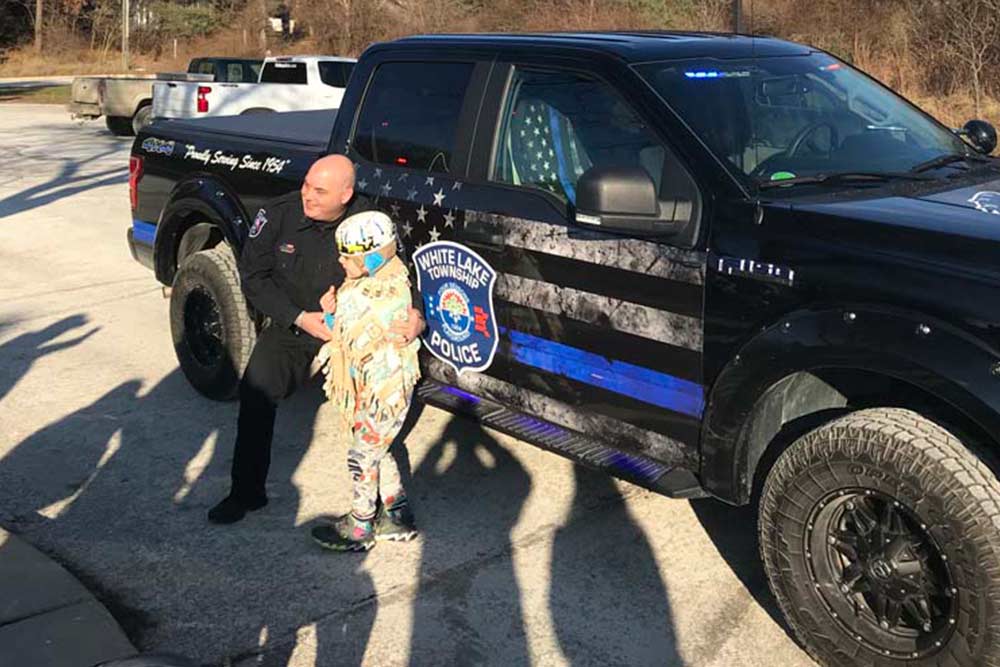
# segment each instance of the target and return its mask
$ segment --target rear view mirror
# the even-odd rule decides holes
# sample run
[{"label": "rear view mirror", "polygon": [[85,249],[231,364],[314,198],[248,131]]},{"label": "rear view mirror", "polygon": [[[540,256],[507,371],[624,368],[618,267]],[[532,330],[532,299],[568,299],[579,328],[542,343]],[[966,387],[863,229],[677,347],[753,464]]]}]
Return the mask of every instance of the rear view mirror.
[{"label": "rear view mirror", "polygon": [[795,75],[769,78],[761,80],[756,86],[756,102],[766,105],[799,106],[794,102],[812,90],[811,84],[803,77]]},{"label": "rear view mirror", "polygon": [[611,167],[593,167],[583,174],[577,183],[576,222],[582,226],[650,235],[662,235],[672,233],[691,217],[691,202],[663,201],[658,200],[655,184],[646,171],[640,167],[615,166]]}]

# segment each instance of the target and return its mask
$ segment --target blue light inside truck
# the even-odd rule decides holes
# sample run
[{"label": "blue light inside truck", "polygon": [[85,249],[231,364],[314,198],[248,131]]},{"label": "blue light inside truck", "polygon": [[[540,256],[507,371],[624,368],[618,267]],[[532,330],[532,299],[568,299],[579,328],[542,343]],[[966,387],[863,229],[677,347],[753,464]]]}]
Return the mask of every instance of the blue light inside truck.
[{"label": "blue light inside truck", "polygon": [[732,78],[743,78],[751,76],[749,70],[720,71],[718,70],[690,70],[684,72],[684,76],[689,79],[698,80]]},{"label": "blue light inside truck", "polygon": [[720,72],[713,70],[706,71],[687,71],[684,73],[686,78],[697,79],[714,78],[718,78],[722,75]]}]

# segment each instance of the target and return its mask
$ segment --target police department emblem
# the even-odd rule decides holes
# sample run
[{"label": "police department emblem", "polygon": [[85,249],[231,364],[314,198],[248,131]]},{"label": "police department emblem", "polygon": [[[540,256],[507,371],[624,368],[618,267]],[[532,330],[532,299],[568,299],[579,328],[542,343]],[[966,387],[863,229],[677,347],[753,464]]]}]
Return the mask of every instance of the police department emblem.
[{"label": "police department emblem", "polygon": [[971,197],[968,202],[973,204],[980,211],[996,215],[1000,215],[1000,193],[992,191],[980,191]]},{"label": "police department emblem", "polygon": [[466,371],[482,371],[490,366],[498,345],[498,331],[494,315],[493,290],[497,275],[496,271],[475,252],[466,247],[450,241],[440,241],[424,245],[412,254],[416,269],[418,288],[422,295],[428,327],[423,336],[425,345],[435,356],[453,367],[460,374]]}]

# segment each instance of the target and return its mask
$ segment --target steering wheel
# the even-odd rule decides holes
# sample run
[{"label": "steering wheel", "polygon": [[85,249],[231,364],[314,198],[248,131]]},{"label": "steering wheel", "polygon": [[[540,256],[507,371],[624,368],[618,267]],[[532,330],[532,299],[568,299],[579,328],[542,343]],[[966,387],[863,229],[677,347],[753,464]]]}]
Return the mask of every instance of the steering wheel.
[{"label": "steering wheel", "polygon": [[829,121],[818,121],[803,128],[796,136],[785,153],[787,157],[797,157],[799,152],[803,146],[806,146],[816,153],[822,153],[818,146],[811,140],[807,141],[817,130],[825,127],[829,129],[830,133],[830,141],[829,148],[826,152],[828,156],[835,146],[839,144],[839,136],[837,128]]},{"label": "steering wheel", "polygon": [[773,165],[780,163],[782,159],[796,158],[804,145],[816,153],[823,152],[811,141],[806,141],[819,129],[825,127],[830,130],[830,148],[826,151],[827,157],[839,142],[839,134],[835,126],[830,121],[818,121],[807,126],[798,132],[788,148],[784,151],[770,156],[758,164],[750,173],[751,178],[759,179],[773,169]]}]

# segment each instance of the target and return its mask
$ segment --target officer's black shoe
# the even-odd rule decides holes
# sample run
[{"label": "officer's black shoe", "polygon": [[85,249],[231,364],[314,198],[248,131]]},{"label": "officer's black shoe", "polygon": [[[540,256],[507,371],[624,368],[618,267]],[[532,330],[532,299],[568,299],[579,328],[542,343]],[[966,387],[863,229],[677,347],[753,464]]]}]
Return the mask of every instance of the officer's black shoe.
[{"label": "officer's black shoe", "polygon": [[231,524],[239,521],[243,519],[247,511],[255,511],[267,505],[268,501],[266,497],[249,502],[241,500],[232,495],[228,496],[208,511],[208,520],[213,523],[220,524]]}]

